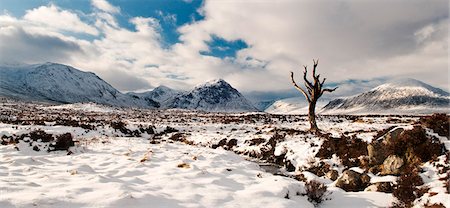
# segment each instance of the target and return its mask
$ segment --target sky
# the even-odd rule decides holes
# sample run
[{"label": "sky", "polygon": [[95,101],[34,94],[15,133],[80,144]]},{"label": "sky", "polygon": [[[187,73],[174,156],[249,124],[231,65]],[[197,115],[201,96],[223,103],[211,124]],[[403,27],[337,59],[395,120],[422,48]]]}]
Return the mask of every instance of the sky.
[{"label": "sky", "polygon": [[5,64],[54,62],[70,65],[84,71],[92,71],[121,91],[143,91],[162,85],[178,89],[186,89],[212,79],[222,78],[244,93],[252,93],[256,96],[261,92],[285,93],[294,91],[288,75],[292,70],[300,81],[304,64],[312,68],[312,59],[319,59],[318,71],[331,85],[344,84],[336,93],[345,94],[345,85],[355,83],[365,89],[367,82],[373,80],[377,83],[388,78],[414,78],[449,91],[449,57],[448,42],[449,4],[447,0],[380,0],[317,0],[313,1],[299,0],[250,0],[246,1],[232,0],[90,0],[0,0],[0,63]]}]

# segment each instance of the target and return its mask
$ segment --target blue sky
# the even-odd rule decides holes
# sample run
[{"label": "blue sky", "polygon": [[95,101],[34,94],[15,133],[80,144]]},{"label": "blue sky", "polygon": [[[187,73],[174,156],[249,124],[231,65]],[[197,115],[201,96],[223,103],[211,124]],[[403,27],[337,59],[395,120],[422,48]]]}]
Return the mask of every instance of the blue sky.
[{"label": "blue sky", "polygon": [[[171,0],[167,1],[163,0],[157,0],[141,1],[133,0],[129,1],[121,0],[113,0],[109,2],[121,8],[121,14],[117,16],[120,25],[131,30],[135,27],[128,21],[130,17],[138,16],[147,17],[153,17],[159,19],[164,33],[164,39],[168,44],[172,44],[178,41],[178,33],[176,32],[176,28],[181,25],[197,20],[201,20],[203,17],[196,11],[201,7],[202,1],[194,0],[191,2],[187,2],[179,0]],[[56,1],[48,0],[3,0],[0,4],[0,11],[7,11],[15,16],[23,16],[26,10],[29,10],[43,5],[54,4],[64,8],[66,8],[87,14],[93,12],[93,8],[91,6],[91,1],[87,0],[79,0],[75,1],[71,0],[60,0]],[[163,17],[167,15],[175,15],[177,19],[173,22],[168,22]]]},{"label": "blue sky", "polygon": [[[420,0],[368,1],[341,0],[335,1],[316,0],[306,1],[287,0],[278,2],[255,0],[242,1],[124,0],[1,0],[0,5],[0,64],[56,62],[70,65],[85,71],[92,71],[121,91],[149,90],[161,84],[178,89],[188,89],[207,80],[222,78],[241,91],[248,93],[292,94],[293,89],[288,78],[291,70],[301,76],[303,65],[312,65],[312,59],[320,59],[318,71],[331,83],[363,83],[365,88],[370,87],[363,80],[373,80],[378,84],[380,79],[397,78],[415,78],[448,90],[449,83],[448,62],[448,29],[449,13],[447,0],[424,1]],[[335,94],[344,95],[356,90],[349,87],[341,87]]]},{"label": "blue sky", "polygon": [[[198,12],[204,2],[201,0],[193,0],[189,1],[175,0],[110,0],[110,3],[120,8],[121,12],[116,16],[120,26],[131,30],[135,29],[133,24],[129,22],[130,18],[138,16],[155,18],[159,20],[162,37],[161,41],[164,47],[168,47],[179,42],[179,32],[177,32],[177,28],[183,25],[202,20],[205,18]],[[91,5],[91,1],[87,0],[60,0],[56,1],[48,0],[3,0],[0,4],[0,11],[6,12],[18,17],[25,15],[25,11],[44,5],[53,4],[63,8],[68,8],[71,10],[84,14],[90,14],[94,9]],[[202,54],[221,58],[228,57],[234,57],[237,50],[247,47],[246,43],[241,40],[226,41],[225,39],[215,36],[214,35],[212,40],[207,43],[210,47],[210,51],[202,52]],[[97,38],[91,35],[75,34],[71,34],[79,38],[90,40]]]}]

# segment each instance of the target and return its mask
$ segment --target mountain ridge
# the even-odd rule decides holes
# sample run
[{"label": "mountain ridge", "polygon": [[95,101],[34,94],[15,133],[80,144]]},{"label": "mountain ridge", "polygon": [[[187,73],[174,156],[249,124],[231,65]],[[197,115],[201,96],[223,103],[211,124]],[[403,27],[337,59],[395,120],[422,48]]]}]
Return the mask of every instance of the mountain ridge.
[{"label": "mountain ridge", "polygon": [[[321,99],[322,104],[317,106],[323,106],[323,108],[316,108],[316,112],[320,114],[425,114],[439,112],[450,113],[449,98],[449,93],[445,91],[415,79],[407,78],[401,79],[392,79],[369,90],[352,96],[341,97],[329,100],[324,104]],[[308,105],[303,97],[296,97],[279,100],[264,110],[265,112],[279,114],[305,114]]]},{"label": "mountain ridge", "polygon": [[164,109],[174,108],[220,112],[237,112],[258,111],[243,95],[228,83],[222,79],[214,80],[198,85],[191,90],[186,92],[175,90],[165,86],[160,86],[150,91],[139,93],[132,92],[124,94],[119,91],[103,80],[94,73],[82,71],[70,66],[56,63],[47,62],[43,64],[0,66],[0,96],[9,97],[24,100],[31,100],[66,104],[84,102],[91,102],[115,106],[126,107],[155,108]]},{"label": "mountain ridge", "polygon": [[441,89],[432,86],[418,80],[408,78],[406,79],[401,79],[393,80],[387,83],[378,86],[366,92],[354,96],[335,99],[330,101],[321,111],[321,113],[387,113],[391,112],[398,113],[414,113],[415,110],[418,113],[425,113],[439,111],[449,111],[449,93]]}]

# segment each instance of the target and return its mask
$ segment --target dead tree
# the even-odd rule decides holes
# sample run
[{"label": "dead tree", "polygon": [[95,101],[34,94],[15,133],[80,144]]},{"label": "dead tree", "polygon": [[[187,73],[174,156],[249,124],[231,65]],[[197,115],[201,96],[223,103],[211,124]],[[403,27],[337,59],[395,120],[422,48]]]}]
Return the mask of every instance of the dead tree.
[{"label": "dead tree", "polygon": [[302,88],[298,86],[294,79],[294,74],[295,73],[291,72],[291,80],[295,88],[301,92],[305,97],[309,104],[308,115],[310,126],[310,132],[318,132],[319,130],[316,123],[315,107],[318,100],[323,94],[325,92],[331,92],[335,91],[338,87],[332,88],[334,89],[323,88],[326,78],[320,81],[320,74],[316,74],[316,69],[318,64],[318,60],[313,59],[313,63],[314,63],[313,67],[312,76],[314,80],[312,82],[307,79],[307,66],[304,66],[304,70],[303,74],[304,84],[307,91]]}]

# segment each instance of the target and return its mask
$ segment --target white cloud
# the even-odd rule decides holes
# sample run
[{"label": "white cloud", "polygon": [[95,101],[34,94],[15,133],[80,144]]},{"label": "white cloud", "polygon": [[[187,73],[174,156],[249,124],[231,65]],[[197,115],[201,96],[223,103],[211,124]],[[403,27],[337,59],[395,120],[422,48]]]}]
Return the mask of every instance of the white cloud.
[{"label": "white cloud", "polygon": [[[224,78],[241,91],[274,91],[292,89],[288,76],[290,71],[297,71],[300,76],[302,65],[312,65],[312,58],[320,58],[318,71],[331,82],[335,82],[347,79],[367,79],[390,76],[418,78],[431,84],[446,88],[448,84],[448,15],[447,2],[437,0],[432,4],[421,1],[294,1],[267,2],[269,1],[207,1],[200,10],[205,15],[205,19],[178,27],[181,42],[167,48],[161,44],[161,26],[157,19],[146,17],[132,17],[128,20],[136,27],[132,30],[121,27],[115,17],[121,10],[105,1],[92,1],[92,5],[98,9],[88,16],[93,24],[84,22],[72,12],[51,5],[28,11],[26,17],[19,19],[6,15],[0,16],[0,60],[12,57],[24,62],[47,61],[57,61],[97,73],[120,90],[135,90],[161,84],[178,88],[186,88],[210,79]],[[245,41],[250,47],[239,51],[235,59],[221,59],[216,57],[200,55],[200,51],[210,51],[207,42],[211,40],[212,34],[230,41],[240,39]],[[91,28],[91,35],[98,31],[98,35],[94,40],[88,41],[69,36],[60,31],[69,29],[56,21],[50,23],[29,17],[29,13],[41,13],[39,9],[52,12],[56,19],[63,16],[79,32],[81,27]],[[59,49],[60,53],[44,53],[41,47],[45,43],[50,43],[47,48]],[[41,14],[42,19],[50,17]],[[16,56],[22,53],[26,56]],[[36,59],[33,54],[39,54]]]},{"label": "white cloud", "polygon": [[[419,61],[418,57],[426,57],[422,51],[432,43],[427,42],[419,44],[414,34],[429,24],[440,20],[448,23],[448,10],[446,1],[435,1],[433,5],[422,1],[308,1],[281,1],[277,3],[260,1],[233,2],[213,1],[207,1],[203,10],[206,16],[205,20],[186,26],[181,29],[185,43],[196,46],[196,50],[203,49],[203,44],[209,37],[205,34],[214,34],[229,40],[242,39],[252,47],[239,52],[240,57],[249,57],[268,62],[267,68],[249,73],[240,73],[231,75],[221,74],[226,78],[230,78],[240,89],[250,89],[269,90],[286,89],[291,87],[287,79],[288,72],[296,69],[303,65],[311,65],[312,58],[320,58],[319,71],[331,81],[338,81],[350,78],[363,79],[380,76],[412,76],[410,65],[415,65],[414,71],[427,71],[439,80],[439,73],[447,69],[448,61],[444,61],[431,67],[427,67]],[[254,80],[261,80],[265,73],[267,77],[264,85],[255,85]],[[447,59],[447,55],[441,53],[432,60]],[[373,63],[387,63],[375,68]],[[445,37],[440,37],[444,44],[448,41]],[[393,64],[388,66],[387,62],[396,62],[395,69]],[[443,46],[442,51],[446,51],[448,47]],[[443,86],[444,82],[439,82],[439,86]],[[402,57],[417,57],[407,59]],[[448,26],[443,27],[445,32]]]},{"label": "white cloud", "polygon": [[94,27],[87,24],[81,21],[78,15],[67,10],[63,10],[52,4],[48,6],[41,6],[37,8],[27,11],[23,18],[30,23],[40,27],[44,27],[57,30],[67,31],[79,33],[85,33],[93,35],[98,35],[98,30]]},{"label": "white cloud", "polygon": [[120,13],[120,8],[112,5],[108,2],[105,0],[92,0],[91,2],[94,7],[100,10],[105,12],[114,14],[119,13]]}]

